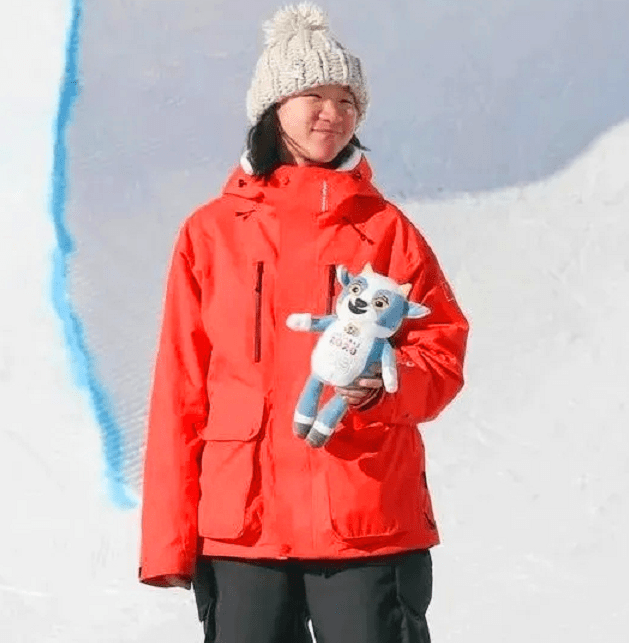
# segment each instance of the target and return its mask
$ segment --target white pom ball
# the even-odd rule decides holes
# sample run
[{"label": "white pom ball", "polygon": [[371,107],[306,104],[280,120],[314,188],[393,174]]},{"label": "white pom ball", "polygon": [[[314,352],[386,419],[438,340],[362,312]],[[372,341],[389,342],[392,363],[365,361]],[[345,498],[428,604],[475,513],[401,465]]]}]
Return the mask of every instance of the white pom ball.
[{"label": "white pom ball", "polygon": [[266,45],[270,46],[288,39],[303,30],[316,31],[327,31],[329,28],[328,18],[322,9],[311,3],[304,2],[296,6],[291,5],[277,11],[271,20],[265,22],[263,26],[266,38]]}]

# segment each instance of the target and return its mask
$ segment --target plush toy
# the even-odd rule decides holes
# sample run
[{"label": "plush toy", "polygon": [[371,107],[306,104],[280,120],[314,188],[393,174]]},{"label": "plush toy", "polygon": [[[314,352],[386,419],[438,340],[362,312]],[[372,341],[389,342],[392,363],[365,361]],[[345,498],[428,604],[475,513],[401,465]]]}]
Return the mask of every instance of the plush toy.
[{"label": "plush toy", "polygon": [[321,447],[327,443],[348,407],[346,401],[337,393],[319,410],[319,401],[325,384],[344,387],[369,374],[373,365],[380,363],[384,388],[389,393],[396,392],[398,384],[395,352],[387,339],[395,334],[405,318],[422,318],[430,312],[427,307],[407,300],[411,284],[400,285],[391,279],[374,271],[368,263],[359,275],[353,277],[343,265],[338,267],[336,275],[343,289],[336,302],[336,314],[320,317],[305,313],[290,314],[286,322],[290,329],[298,331],[323,332],[312,354],[310,375],[300,396],[294,415],[294,433],[314,447]]}]

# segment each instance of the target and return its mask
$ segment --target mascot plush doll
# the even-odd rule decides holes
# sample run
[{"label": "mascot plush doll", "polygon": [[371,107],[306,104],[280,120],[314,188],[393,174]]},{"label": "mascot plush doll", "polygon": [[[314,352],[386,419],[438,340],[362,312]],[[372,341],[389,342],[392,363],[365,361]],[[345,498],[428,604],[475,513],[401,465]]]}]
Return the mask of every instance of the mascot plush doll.
[{"label": "mascot plush doll", "polygon": [[337,278],[343,289],[336,302],[335,315],[317,317],[307,313],[289,314],[286,325],[294,331],[323,332],[312,353],[311,373],[300,396],[294,415],[294,433],[313,447],[323,447],[329,440],[337,425],[349,406],[341,396],[335,395],[319,410],[319,402],[324,385],[347,386],[369,373],[373,364],[380,364],[385,391],[395,393],[398,385],[395,353],[388,339],[394,335],[406,318],[419,319],[430,312],[427,307],[407,300],[411,284],[400,285],[391,279],[374,271],[368,263],[359,275],[353,277],[343,265],[337,268]]}]

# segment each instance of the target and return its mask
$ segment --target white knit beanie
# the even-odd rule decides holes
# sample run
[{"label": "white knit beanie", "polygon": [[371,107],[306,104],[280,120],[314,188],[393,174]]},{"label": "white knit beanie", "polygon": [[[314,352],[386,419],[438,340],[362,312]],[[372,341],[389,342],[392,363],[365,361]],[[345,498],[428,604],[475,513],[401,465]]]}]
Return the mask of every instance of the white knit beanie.
[{"label": "white knit beanie", "polygon": [[357,126],[364,119],[369,100],[367,87],[359,59],[350,53],[331,36],[327,17],[322,9],[311,3],[305,2],[295,6],[288,6],[277,11],[271,20],[264,23],[265,41],[266,46],[257,63],[251,85],[247,93],[246,105],[248,119],[254,126],[266,109],[278,101],[293,94],[316,86],[330,84],[347,85],[357,101]]}]

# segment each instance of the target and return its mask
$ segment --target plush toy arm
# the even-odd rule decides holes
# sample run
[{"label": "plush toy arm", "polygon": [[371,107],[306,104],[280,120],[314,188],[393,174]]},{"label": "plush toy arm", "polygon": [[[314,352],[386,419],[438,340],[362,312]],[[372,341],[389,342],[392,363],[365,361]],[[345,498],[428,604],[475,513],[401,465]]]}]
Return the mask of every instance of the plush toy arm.
[{"label": "plush toy arm", "polygon": [[312,318],[312,325],[311,329],[316,332],[323,332],[338,318],[334,315],[327,315],[329,316],[315,317]]},{"label": "plush toy arm", "polygon": [[297,331],[310,331],[312,328],[312,315],[309,313],[295,313],[289,315],[286,321],[286,325],[292,330]]},{"label": "plush toy arm", "polygon": [[396,356],[391,344],[385,340],[383,348],[381,361],[382,367],[382,376],[385,390],[389,393],[395,393],[398,388],[397,363]]},{"label": "plush toy arm", "polygon": [[286,323],[291,330],[302,331],[322,332],[326,330],[329,325],[337,318],[333,315],[319,317],[321,316],[313,316],[309,313],[296,313],[288,316]]}]

